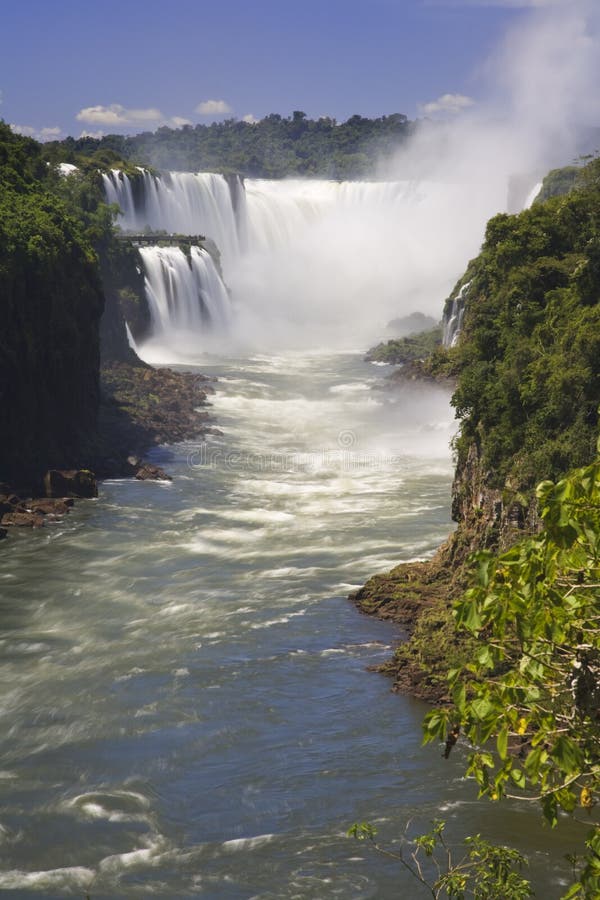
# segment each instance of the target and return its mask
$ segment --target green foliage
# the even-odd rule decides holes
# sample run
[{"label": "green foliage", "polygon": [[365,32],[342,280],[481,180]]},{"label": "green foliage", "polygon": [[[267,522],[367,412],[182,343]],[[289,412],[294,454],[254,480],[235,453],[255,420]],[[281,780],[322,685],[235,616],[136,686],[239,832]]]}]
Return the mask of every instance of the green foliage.
[{"label": "green foliage", "polygon": [[531,489],[539,478],[556,478],[574,466],[581,466],[593,459],[600,393],[600,160],[594,160],[581,170],[576,188],[567,195],[538,204],[517,216],[499,215],[489,221],[481,255],[470,264],[463,329],[456,356],[460,373],[453,401],[462,425],[456,444],[460,464],[473,441],[481,447],[483,464],[490,473],[492,486],[503,488],[508,480],[515,489]]},{"label": "green foliage", "polygon": [[448,675],[453,706],[430,712],[425,721],[425,741],[436,740],[460,725],[472,748],[467,770],[479,786],[480,795],[499,801],[504,796],[528,797],[539,803],[544,818],[555,827],[561,811],[570,815],[579,809],[593,825],[580,878],[568,896],[595,897],[600,895],[600,829],[594,807],[600,788],[600,523],[600,460],[554,483],[546,480],[536,489],[545,531],[498,556],[482,551],[473,557],[474,584],[455,607],[456,626],[476,637],[480,647],[468,664],[456,668]]},{"label": "green foliage", "polygon": [[81,465],[81,449],[95,427],[99,395],[98,376],[98,330],[103,301],[93,237],[99,226],[92,213],[85,213],[62,191],[64,181],[43,157],[40,144],[14,134],[0,122],[0,435],[0,479],[31,484],[49,466]]},{"label": "green foliage", "polygon": [[71,138],[49,145],[49,152],[90,156],[104,165],[110,164],[110,158],[131,160],[160,168],[229,172],[237,172],[250,177],[280,178],[292,175],[344,179],[369,177],[378,162],[393,155],[415,128],[404,115],[396,114],[370,119],[355,115],[342,124],[326,117],[311,121],[302,111],[295,111],[291,117],[270,114],[255,124],[232,119],[208,125],[184,126],[178,130],[162,126],[154,133],[147,132],[134,136],[109,135],[100,139],[84,138],[77,140]]},{"label": "green foliage", "polygon": [[540,203],[552,197],[559,196],[569,193],[575,186],[581,170],[576,166],[568,166],[552,170],[546,175],[543,181],[541,190],[533,203]]},{"label": "green foliage", "polygon": [[348,836],[360,841],[369,841],[378,852],[397,861],[437,900],[444,898],[483,900],[520,900],[533,895],[530,883],[520,875],[520,870],[526,861],[519,852],[511,848],[493,845],[478,835],[465,839],[466,846],[457,860],[455,850],[447,843],[444,835],[445,823],[441,820],[435,820],[429,832],[420,835],[407,842],[408,852],[391,850],[379,844],[376,840],[377,830],[369,823],[355,823],[347,832]]},{"label": "green foliage", "polygon": [[417,359],[422,359],[430,355],[442,344],[442,330],[440,325],[435,328],[415,334],[381,343],[367,352],[366,360],[373,362],[382,362],[390,364],[402,364]]},{"label": "green foliage", "polygon": [[[452,612],[447,605],[436,605],[422,612],[416,620],[410,639],[399,644],[395,651],[394,662],[395,668],[410,666],[419,672],[431,687],[444,685],[447,671],[462,665],[470,658],[477,644],[470,636],[457,634]],[[441,728],[445,735],[445,722]]]},{"label": "green foliage", "polygon": [[[15,134],[0,121],[0,435],[0,480],[33,487],[47,467],[85,466],[95,437],[99,399],[99,325],[129,352],[122,321],[118,321],[118,312],[108,299],[113,321],[102,313],[105,305],[100,275],[106,275],[116,289],[123,285],[122,269],[132,270],[129,248],[124,247],[114,238],[113,221],[117,210],[106,205],[98,168],[100,159],[86,160]],[[57,164],[68,161],[77,165],[78,171],[67,176],[60,174]],[[113,155],[107,154],[104,165],[118,165]]]}]

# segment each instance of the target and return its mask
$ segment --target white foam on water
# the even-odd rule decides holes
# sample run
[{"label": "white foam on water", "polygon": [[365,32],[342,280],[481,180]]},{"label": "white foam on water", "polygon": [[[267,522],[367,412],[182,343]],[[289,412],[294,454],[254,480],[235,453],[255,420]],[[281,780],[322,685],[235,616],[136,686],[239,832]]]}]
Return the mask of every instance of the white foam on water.
[{"label": "white foam on water", "polygon": [[233,839],[223,842],[222,849],[227,852],[236,852],[252,850],[267,845],[278,837],[274,834],[264,834],[253,837]]},{"label": "white foam on water", "polygon": [[96,874],[92,869],[81,867],[67,867],[49,870],[29,872],[15,870],[0,872],[0,890],[20,890],[29,889],[39,891],[66,889],[70,891],[74,888],[84,889],[89,887]]},{"label": "white foam on water", "polygon": [[140,867],[145,867],[151,864],[157,864],[168,848],[167,841],[161,836],[156,836],[152,838],[148,838],[148,846],[123,853],[110,855],[104,858],[99,862],[98,867],[100,872],[117,873]]}]

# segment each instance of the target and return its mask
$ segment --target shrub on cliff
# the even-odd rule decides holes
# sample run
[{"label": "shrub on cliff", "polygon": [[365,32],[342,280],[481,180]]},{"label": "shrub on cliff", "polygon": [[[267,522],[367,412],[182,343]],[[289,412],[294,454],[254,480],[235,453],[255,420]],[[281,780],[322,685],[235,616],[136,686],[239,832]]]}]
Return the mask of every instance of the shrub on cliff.
[{"label": "shrub on cliff", "polygon": [[83,446],[95,427],[98,402],[98,325],[104,304],[97,266],[97,259],[80,223],[53,190],[53,178],[35,142],[15,135],[0,122],[0,435],[0,480],[30,484],[41,477],[46,466],[79,465]]},{"label": "shrub on cliff", "polygon": [[578,880],[566,897],[600,897],[600,822],[596,809],[600,788],[600,584],[600,460],[555,483],[545,481],[537,488],[544,531],[499,556],[483,551],[474,557],[474,585],[453,608],[457,627],[477,639],[479,645],[470,662],[451,671],[448,676],[454,706],[432,711],[425,719],[425,740],[445,739],[449,749],[462,729],[471,747],[467,771],[478,782],[480,795],[497,801],[506,796],[539,802],[545,819],[553,826],[558,824],[560,811],[580,818],[590,827]]},{"label": "shrub on cliff", "polygon": [[502,487],[508,481],[518,488],[531,488],[539,478],[557,477],[573,466],[582,465],[593,458],[600,394],[600,160],[593,160],[581,171],[576,187],[568,194],[536,205],[517,216],[499,215],[490,220],[481,254],[470,264],[470,282],[458,355],[460,375],[453,401],[462,424],[457,445],[459,466],[474,441],[481,449],[483,463],[494,487]]},{"label": "shrub on cliff", "polygon": [[[88,459],[95,436],[99,398],[100,322],[105,307],[101,275],[109,298],[103,321],[103,349],[109,358],[136,360],[128,346],[118,300],[119,289],[134,280],[139,291],[139,276],[130,249],[114,238],[113,221],[117,211],[106,205],[96,159],[91,167],[86,160],[75,174],[63,176],[57,168],[58,156],[36,141],[15,134],[0,121],[0,435],[0,480],[34,487],[47,467],[79,466]],[[110,154],[105,165],[116,163]],[[82,163],[71,156],[70,162]]]}]

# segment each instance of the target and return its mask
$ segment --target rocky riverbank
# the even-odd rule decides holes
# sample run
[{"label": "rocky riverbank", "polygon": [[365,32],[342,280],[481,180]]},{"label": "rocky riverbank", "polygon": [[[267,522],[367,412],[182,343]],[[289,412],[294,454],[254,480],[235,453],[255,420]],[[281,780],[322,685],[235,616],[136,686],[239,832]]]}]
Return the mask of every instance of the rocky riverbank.
[{"label": "rocky riverbank", "polygon": [[208,408],[208,395],[214,391],[210,379],[198,373],[182,372],[166,368],[155,369],[147,366],[116,362],[101,368],[101,397],[97,442],[94,455],[94,469],[100,477],[137,474],[143,454],[153,446],[189,440],[215,431]]},{"label": "rocky riverbank", "polygon": [[169,479],[169,475],[163,469],[144,460],[143,456],[153,446],[196,438],[215,431],[208,410],[208,396],[213,390],[208,378],[200,374],[176,371],[166,368],[154,369],[141,363],[137,364],[114,362],[101,369],[101,395],[97,429],[81,455],[80,468],[67,470],[51,469],[40,484],[27,487],[0,484],[0,538],[5,537],[10,529],[21,527],[38,528],[61,520],[69,511],[76,497],[92,497],[97,495],[96,478],[115,477],[134,477],[141,480]]},{"label": "rocky riverbank", "polygon": [[393,690],[431,702],[448,701],[446,676],[450,669],[463,665],[476,650],[475,641],[464,632],[457,632],[452,614],[452,606],[470,584],[472,577],[471,554],[479,550],[505,550],[521,538],[540,529],[537,504],[532,493],[527,497],[505,486],[503,490],[490,486],[491,474],[484,465],[480,451],[474,442],[456,470],[452,490],[452,515],[458,526],[431,560],[399,564],[389,572],[373,576],[351,598],[362,612],[397,623],[406,633],[406,640],[395,649],[393,657],[377,669],[393,679]]},{"label": "rocky riverbank", "polygon": [[406,633],[407,639],[395,649],[393,657],[375,670],[393,678],[393,690],[432,702],[447,700],[445,674],[450,667],[449,659],[461,653],[462,649],[452,626],[450,606],[453,600],[458,597],[463,586],[461,579],[453,579],[451,570],[446,564],[447,545],[443,546],[432,560],[400,564],[389,572],[371,577],[363,587],[350,597],[362,612],[397,623]]}]

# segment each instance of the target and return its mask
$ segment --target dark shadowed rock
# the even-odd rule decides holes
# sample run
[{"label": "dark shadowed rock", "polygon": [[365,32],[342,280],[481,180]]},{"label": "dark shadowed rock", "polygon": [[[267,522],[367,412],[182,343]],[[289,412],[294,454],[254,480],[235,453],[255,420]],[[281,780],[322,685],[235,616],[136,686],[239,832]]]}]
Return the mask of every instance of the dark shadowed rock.
[{"label": "dark shadowed rock", "polygon": [[149,463],[144,463],[138,470],[135,475],[135,478],[139,480],[166,480],[170,481],[173,479],[161,468]]},{"label": "dark shadowed rock", "polygon": [[41,498],[27,501],[26,505],[28,509],[35,513],[46,515],[59,516],[67,514],[73,505],[73,499],[69,498]]},{"label": "dark shadowed rock", "polygon": [[58,470],[54,469],[48,471],[44,477],[44,484],[46,496],[50,498],[80,497],[87,498],[97,497],[98,493],[96,480],[94,474],[88,470]]},{"label": "dark shadowed rock", "polygon": [[40,527],[44,525],[44,516],[36,513],[24,510],[6,513],[2,516],[0,523],[2,526],[15,527]]},{"label": "dark shadowed rock", "polygon": [[0,496],[0,518],[5,514],[13,511],[13,506],[9,503],[5,497]]},{"label": "dark shadowed rock", "polygon": [[0,540],[5,539],[7,535],[7,531],[5,528],[1,528],[0,526]]}]

